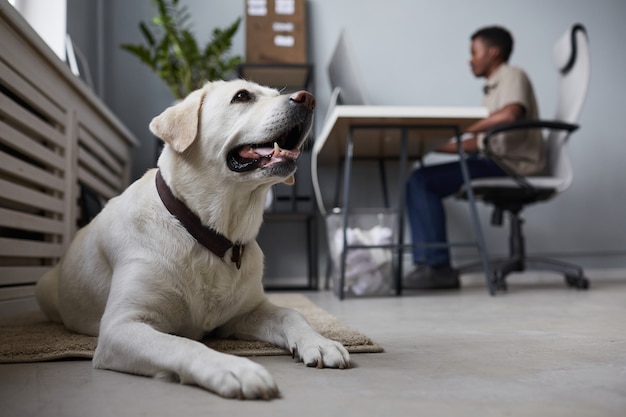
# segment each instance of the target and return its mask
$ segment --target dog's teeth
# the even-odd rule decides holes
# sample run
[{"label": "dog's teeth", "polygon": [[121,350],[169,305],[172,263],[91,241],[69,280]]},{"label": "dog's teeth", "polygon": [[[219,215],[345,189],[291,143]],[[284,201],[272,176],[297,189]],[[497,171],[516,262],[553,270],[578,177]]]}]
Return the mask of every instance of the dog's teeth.
[{"label": "dog's teeth", "polygon": [[279,154],[281,153],[281,149],[277,143],[278,142],[274,142],[274,152],[275,154]]}]

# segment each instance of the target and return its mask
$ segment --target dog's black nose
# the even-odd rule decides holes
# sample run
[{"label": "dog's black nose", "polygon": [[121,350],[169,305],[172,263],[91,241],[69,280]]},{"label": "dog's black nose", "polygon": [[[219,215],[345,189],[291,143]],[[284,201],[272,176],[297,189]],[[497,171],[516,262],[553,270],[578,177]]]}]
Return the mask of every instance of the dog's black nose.
[{"label": "dog's black nose", "polygon": [[314,109],[316,105],[315,97],[310,93],[306,91],[299,91],[294,93],[290,96],[289,100],[295,103],[303,106],[310,110]]}]

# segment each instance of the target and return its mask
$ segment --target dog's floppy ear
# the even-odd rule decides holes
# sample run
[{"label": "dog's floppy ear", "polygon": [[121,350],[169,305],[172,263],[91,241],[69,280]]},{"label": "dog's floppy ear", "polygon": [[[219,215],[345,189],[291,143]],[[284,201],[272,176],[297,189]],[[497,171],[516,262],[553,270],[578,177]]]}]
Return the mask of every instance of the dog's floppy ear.
[{"label": "dog's floppy ear", "polygon": [[191,93],[182,101],[168,108],[152,120],[149,126],[152,133],[167,143],[177,152],[183,152],[192,144],[198,134],[199,120],[202,104],[205,94],[205,88]]}]

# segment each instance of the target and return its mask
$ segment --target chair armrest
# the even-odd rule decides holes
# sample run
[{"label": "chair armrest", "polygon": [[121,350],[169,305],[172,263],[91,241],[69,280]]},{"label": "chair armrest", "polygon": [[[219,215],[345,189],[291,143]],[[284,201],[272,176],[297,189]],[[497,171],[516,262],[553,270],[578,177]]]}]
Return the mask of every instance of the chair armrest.
[{"label": "chair armrest", "polygon": [[521,120],[513,122],[501,124],[486,130],[485,134],[484,143],[486,148],[489,149],[489,141],[491,136],[498,133],[509,131],[529,129],[539,128],[543,128],[551,130],[564,130],[570,133],[578,129],[579,125],[572,124],[558,121],[544,120]]},{"label": "chair armrest", "polygon": [[[494,155],[491,151],[489,141],[492,135],[503,132],[530,129],[543,128],[551,130],[563,130],[570,133],[578,129],[578,125],[558,121],[542,120],[522,120],[509,123],[501,124],[493,127],[485,132],[484,145],[484,150],[486,155],[491,158],[497,163],[502,157]],[[525,189],[533,194],[536,190],[524,177],[512,171],[502,164],[497,164],[504,170],[506,174],[517,182],[520,187]]]}]

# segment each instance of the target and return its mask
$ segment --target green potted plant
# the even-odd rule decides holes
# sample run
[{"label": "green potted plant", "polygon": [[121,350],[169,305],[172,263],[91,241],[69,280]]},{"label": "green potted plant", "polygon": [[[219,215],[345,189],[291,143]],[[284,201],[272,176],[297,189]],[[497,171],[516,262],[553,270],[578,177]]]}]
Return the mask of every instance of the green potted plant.
[{"label": "green potted plant", "polygon": [[152,0],[158,10],[158,15],[151,20],[152,31],[145,22],[140,22],[139,28],[147,44],[122,44],[121,48],[135,55],[165,82],[176,99],[182,99],[192,91],[201,87],[205,82],[225,78],[242,60],[240,56],[229,56],[228,53],[232,45],[232,38],[239,28],[241,17],[225,29],[215,28],[211,39],[202,50],[196,40],[189,26],[190,15],[186,6],[178,6],[179,0]]}]

